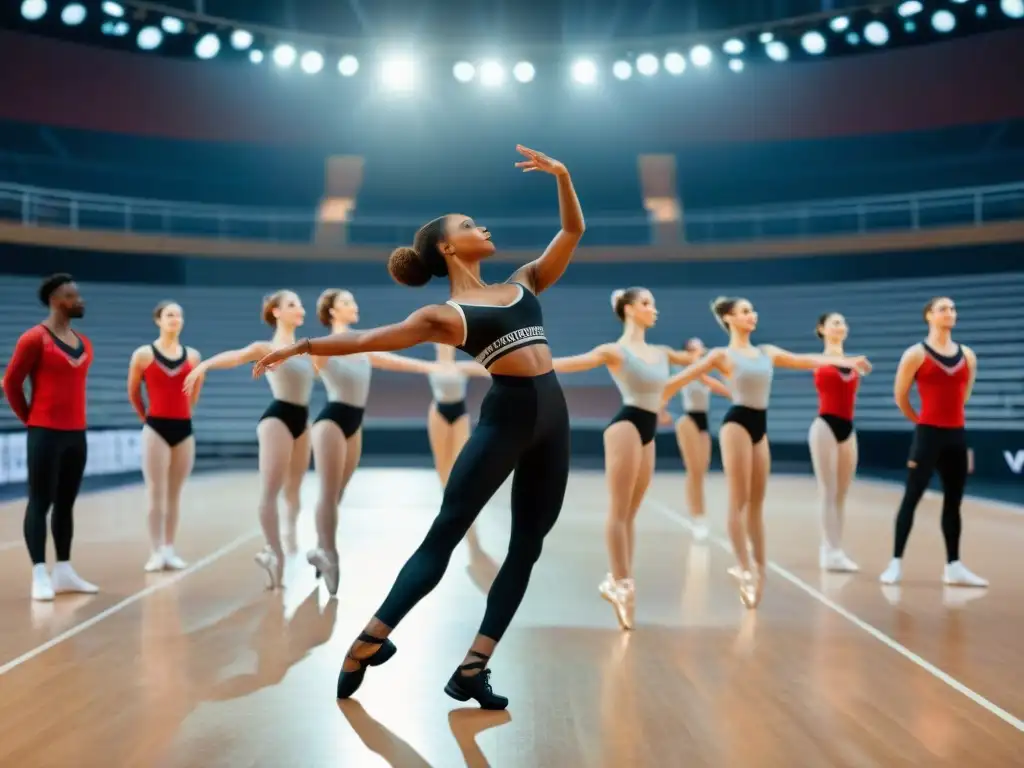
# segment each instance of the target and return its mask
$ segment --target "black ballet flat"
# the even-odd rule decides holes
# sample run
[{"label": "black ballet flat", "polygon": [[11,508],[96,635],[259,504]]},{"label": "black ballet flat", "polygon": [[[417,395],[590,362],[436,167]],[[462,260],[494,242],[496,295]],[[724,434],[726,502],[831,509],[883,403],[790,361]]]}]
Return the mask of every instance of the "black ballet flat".
[{"label": "black ballet flat", "polygon": [[[444,689],[446,694],[458,701],[466,701],[473,698],[485,710],[505,710],[509,702],[508,698],[494,693],[489,681],[491,671],[485,667],[489,657],[471,650],[470,654],[480,659],[480,661],[462,665],[454,672]],[[472,675],[464,674],[464,671],[481,670],[477,673]]]},{"label": "black ballet flat", "polygon": [[374,637],[363,632],[359,635],[358,642],[376,645],[380,645],[377,651],[368,657],[362,658],[356,658],[349,653],[346,657],[359,663],[359,667],[351,671],[340,670],[337,685],[337,699],[348,699],[358,690],[363,680],[367,668],[383,665],[396,653],[397,647],[388,639]]}]

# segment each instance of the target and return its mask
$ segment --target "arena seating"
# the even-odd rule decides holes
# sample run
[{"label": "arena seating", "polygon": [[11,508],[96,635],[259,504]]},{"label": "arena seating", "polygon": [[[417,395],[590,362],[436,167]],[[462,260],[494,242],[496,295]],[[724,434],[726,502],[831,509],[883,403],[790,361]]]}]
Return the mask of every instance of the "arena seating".
[{"label": "arena seating", "polygon": [[[1019,330],[1024,324],[1024,272],[956,278],[871,281],[779,287],[727,286],[721,288],[655,288],[660,318],[650,340],[680,346],[689,336],[700,335],[709,346],[725,340],[707,306],[717,293],[749,296],[761,316],[757,340],[797,351],[818,351],[821,345],[814,335],[815,320],[823,310],[844,312],[852,328],[847,350],[871,356],[876,370],[864,382],[858,408],[858,425],[863,430],[899,430],[905,427],[891,397],[892,380],[901,351],[924,335],[921,307],[933,295],[952,292],[960,312],[957,338],[973,346],[980,358],[978,381],[967,413],[972,426],[995,430],[1024,428],[1024,381],[1018,365],[1024,354]],[[137,423],[125,396],[125,374],[132,349],[155,338],[150,312],[159,299],[174,298],[186,307],[185,341],[207,355],[269,336],[269,329],[259,321],[262,291],[254,288],[194,287],[170,290],[157,286],[82,283],[88,313],[80,326],[93,340],[97,354],[90,378],[89,413],[93,427],[128,427]],[[249,367],[211,373],[198,409],[196,431],[202,442],[251,443],[256,420],[269,401],[266,383],[251,381]],[[544,301],[549,336],[556,354],[574,354],[615,338],[619,330],[605,288],[565,286],[552,289]],[[777,372],[768,431],[775,442],[802,442],[814,412],[815,396],[809,373]],[[45,314],[35,299],[36,280],[7,276],[0,287],[0,358],[5,366],[18,334]],[[361,307],[361,325],[369,326],[399,319],[420,304],[443,298],[440,286],[413,292],[380,285],[353,288]],[[380,373],[378,381],[425,398],[426,384],[421,377]],[[565,387],[610,387],[606,370],[563,376]],[[306,333],[322,333],[312,313],[319,288],[297,288],[308,310]],[[408,411],[390,419],[379,411],[367,422],[370,428],[413,424]],[[0,409],[0,430],[18,427],[8,408]],[[576,427],[600,428],[606,420],[593,417],[573,420]],[[716,428],[726,404],[714,397],[711,421]],[[657,274],[640,274],[636,282],[657,285]],[[315,388],[314,408],[323,400],[322,387]],[[428,357],[432,351],[424,346],[411,354]]]}]

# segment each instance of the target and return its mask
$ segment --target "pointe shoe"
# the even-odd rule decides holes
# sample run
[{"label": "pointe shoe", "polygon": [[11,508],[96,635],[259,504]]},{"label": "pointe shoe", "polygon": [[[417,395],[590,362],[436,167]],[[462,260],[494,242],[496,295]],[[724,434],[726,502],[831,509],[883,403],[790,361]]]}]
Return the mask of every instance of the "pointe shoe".
[{"label": "pointe shoe", "polygon": [[340,578],[339,566],[335,557],[320,547],[307,552],[307,562],[315,568],[317,579],[322,577],[329,594],[335,596],[338,590]]},{"label": "pointe shoe", "polygon": [[337,699],[347,699],[356,693],[363,681],[367,668],[380,666],[387,662],[397,652],[397,648],[390,640],[375,637],[363,632],[356,641],[380,646],[374,653],[367,657],[357,658],[348,653],[346,658],[356,661],[359,665],[355,670],[345,671],[343,666],[339,674],[337,685]]},{"label": "pointe shoe", "polygon": [[598,588],[600,596],[612,605],[621,628],[625,630],[632,630],[633,626],[630,607],[631,597],[630,591],[625,583],[627,580],[616,582],[609,573]]},{"label": "pointe shoe", "polygon": [[268,581],[267,589],[272,590],[278,589],[282,586],[283,576],[283,563],[279,557],[274,553],[272,549],[268,546],[254,556],[254,560],[266,573]]}]

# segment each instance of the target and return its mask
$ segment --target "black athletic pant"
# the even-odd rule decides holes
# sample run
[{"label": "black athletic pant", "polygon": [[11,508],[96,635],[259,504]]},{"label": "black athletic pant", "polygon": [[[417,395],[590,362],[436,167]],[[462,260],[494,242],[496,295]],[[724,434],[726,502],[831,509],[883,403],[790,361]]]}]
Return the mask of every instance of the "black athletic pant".
[{"label": "black athletic pant", "polygon": [[480,421],[453,466],[439,513],[421,545],[403,567],[376,617],[393,629],[411,609],[439,583],[454,551],[484,506],[514,470],[511,497],[512,526],[508,553],[489,591],[480,633],[496,641],[500,640],[524,597],[533,567],[541,553],[544,538],[556,522],[562,506],[568,477],[570,448],[568,411],[557,377],[553,372],[537,377],[492,376],[492,385],[482,404]]},{"label": "black athletic pant", "polygon": [[46,517],[52,505],[51,525],[57,561],[64,562],[70,559],[73,530],[73,509],[85,468],[87,456],[87,444],[85,430],[67,431],[29,426],[27,437],[28,502],[24,522],[24,536],[33,565],[46,563]]},{"label": "black athletic pant", "polygon": [[960,510],[968,472],[968,453],[965,430],[961,428],[943,428],[917,424],[908,461],[909,470],[904,495],[896,516],[894,558],[902,558],[913,523],[916,508],[929,484],[933,472],[937,470],[942,484],[943,496],[941,525],[947,552],[947,562],[959,561],[959,545],[962,526]]}]

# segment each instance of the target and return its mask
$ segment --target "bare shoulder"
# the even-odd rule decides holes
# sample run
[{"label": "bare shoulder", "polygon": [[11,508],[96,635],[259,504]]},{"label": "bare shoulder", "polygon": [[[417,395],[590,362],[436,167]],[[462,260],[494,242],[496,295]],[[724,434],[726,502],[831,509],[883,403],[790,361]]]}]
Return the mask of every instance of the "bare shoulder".
[{"label": "bare shoulder", "polygon": [[925,351],[923,343],[919,342],[912,345],[906,349],[901,357],[901,362],[905,362],[910,363],[923,361],[925,355]]},{"label": "bare shoulder", "polygon": [[534,265],[530,263],[519,268],[508,278],[507,282],[513,283],[518,283],[536,295],[536,291],[534,275]]},{"label": "bare shoulder", "polygon": [[152,362],[154,358],[153,351],[151,345],[143,345],[136,348],[131,355],[131,363],[135,365],[145,366]]},{"label": "bare shoulder", "polygon": [[960,346],[964,354],[967,359],[972,365],[976,364],[977,360],[976,354],[972,348],[965,344],[961,344]]},{"label": "bare shoulder", "polygon": [[621,363],[624,357],[622,347],[617,343],[609,342],[600,345],[594,348],[594,352],[607,362],[616,365]]},{"label": "bare shoulder", "polygon": [[196,349],[192,347],[186,347],[186,352],[188,360],[193,366],[199,363],[202,359],[200,352]]}]

